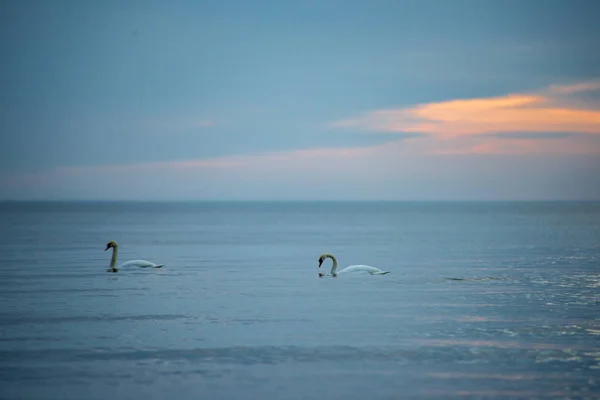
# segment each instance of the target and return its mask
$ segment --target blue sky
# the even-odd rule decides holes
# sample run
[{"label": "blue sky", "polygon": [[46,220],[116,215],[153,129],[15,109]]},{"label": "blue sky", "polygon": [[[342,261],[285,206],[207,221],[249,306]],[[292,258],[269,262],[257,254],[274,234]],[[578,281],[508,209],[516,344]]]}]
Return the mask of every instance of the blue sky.
[{"label": "blue sky", "polygon": [[600,199],[600,80],[600,4],[594,1],[442,1],[294,1],[127,1],[77,2],[4,1],[0,4],[1,102],[0,199],[128,199],[137,200],[247,199],[448,200],[565,199]]}]

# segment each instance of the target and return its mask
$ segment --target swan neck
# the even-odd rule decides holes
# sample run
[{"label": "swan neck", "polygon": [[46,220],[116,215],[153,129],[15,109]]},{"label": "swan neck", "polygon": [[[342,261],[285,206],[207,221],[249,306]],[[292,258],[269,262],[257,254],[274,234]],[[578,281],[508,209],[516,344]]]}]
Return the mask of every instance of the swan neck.
[{"label": "swan neck", "polygon": [[118,246],[116,245],[114,245],[112,249],[113,250],[112,255],[110,266],[112,268],[114,268],[116,266],[118,251]]},{"label": "swan neck", "polygon": [[331,274],[334,275],[335,275],[336,272],[338,267],[338,263],[336,257],[332,255],[328,255],[329,258],[332,259],[333,263],[331,270]]}]

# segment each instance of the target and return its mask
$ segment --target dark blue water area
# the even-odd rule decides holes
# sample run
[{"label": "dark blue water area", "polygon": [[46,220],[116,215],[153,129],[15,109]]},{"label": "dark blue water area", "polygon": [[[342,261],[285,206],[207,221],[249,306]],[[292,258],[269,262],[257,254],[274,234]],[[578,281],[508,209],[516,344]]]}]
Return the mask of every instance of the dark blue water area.
[{"label": "dark blue water area", "polygon": [[[343,399],[600,398],[600,203],[291,203],[59,203],[0,203],[0,399],[164,399],[175,395],[179,399]],[[380,276],[359,273],[319,278],[318,271],[329,273],[330,260],[317,270],[319,254],[335,254],[341,267],[364,263],[392,273]],[[138,258],[166,265],[159,269],[123,268],[117,273],[107,273],[112,251],[103,251],[111,239],[119,243],[118,263]]]}]

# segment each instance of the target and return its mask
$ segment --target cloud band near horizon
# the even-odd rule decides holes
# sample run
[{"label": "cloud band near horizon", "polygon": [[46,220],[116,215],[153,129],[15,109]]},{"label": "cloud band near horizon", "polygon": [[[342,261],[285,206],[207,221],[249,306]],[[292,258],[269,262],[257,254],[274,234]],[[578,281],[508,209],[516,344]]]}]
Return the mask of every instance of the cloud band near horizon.
[{"label": "cloud band near horizon", "polygon": [[[311,148],[172,161],[88,166],[63,166],[40,172],[3,174],[0,178],[0,186],[13,192],[30,193],[60,191],[67,187],[116,180],[119,184],[107,186],[133,196],[137,192],[130,189],[144,184],[148,188],[157,182],[175,191],[172,180],[216,188],[227,194],[231,185],[265,187],[273,194],[277,192],[277,186],[294,182],[315,191],[321,191],[336,187],[343,181],[350,192],[353,181],[364,189],[370,185],[388,185],[398,179],[410,186],[414,176],[438,176],[448,180],[454,165],[463,165],[454,172],[463,176],[453,178],[462,181],[469,175],[470,161],[455,157],[473,155],[514,157],[520,155],[521,165],[527,164],[527,157],[546,157],[587,156],[582,165],[599,167],[588,159],[600,154],[600,111],[593,99],[577,97],[600,90],[600,80],[569,85],[553,85],[534,93],[517,93],[494,97],[449,100],[441,102],[420,104],[413,107],[370,111],[358,117],[331,123],[330,127],[337,129],[361,129],[367,132],[388,132],[391,140],[382,144],[359,147]],[[394,133],[418,133],[422,135],[396,138]],[[498,170],[487,179],[501,179]],[[196,197],[205,192],[188,188]]]}]

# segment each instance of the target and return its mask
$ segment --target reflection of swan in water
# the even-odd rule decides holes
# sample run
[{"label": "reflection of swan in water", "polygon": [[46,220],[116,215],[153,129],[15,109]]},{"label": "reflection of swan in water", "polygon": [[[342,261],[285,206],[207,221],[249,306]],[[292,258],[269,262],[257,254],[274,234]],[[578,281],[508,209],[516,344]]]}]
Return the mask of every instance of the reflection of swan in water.
[{"label": "reflection of swan in water", "polygon": [[119,265],[117,269],[116,265],[118,250],[118,244],[114,241],[110,241],[106,246],[105,251],[113,247],[113,251],[110,266],[107,270],[107,272],[118,272],[119,268],[128,267],[151,268],[160,268],[164,265],[158,265],[148,261],[144,260],[133,260],[125,262]]},{"label": "reflection of swan in water", "polygon": [[[331,276],[336,278],[338,274],[345,273],[363,272],[367,273],[371,275],[384,275],[390,273],[389,271],[382,271],[377,268],[371,266],[365,265],[355,265],[349,266],[337,272],[338,263],[336,257],[330,254],[326,253],[320,256],[318,260],[319,264],[318,267],[320,268],[325,259],[329,258],[332,259],[333,263],[331,270]],[[320,278],[326,275],[322,273],[319,273]]]}]

